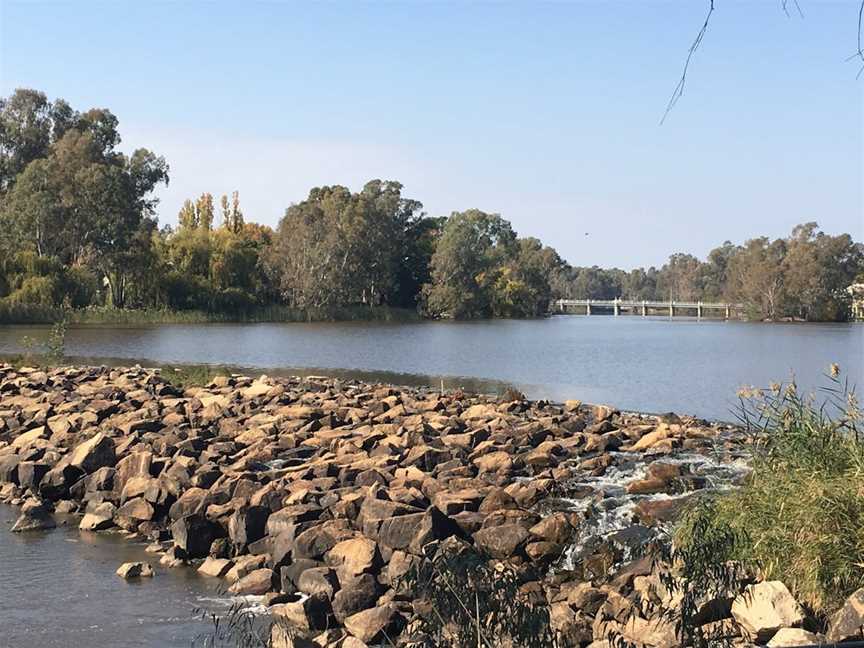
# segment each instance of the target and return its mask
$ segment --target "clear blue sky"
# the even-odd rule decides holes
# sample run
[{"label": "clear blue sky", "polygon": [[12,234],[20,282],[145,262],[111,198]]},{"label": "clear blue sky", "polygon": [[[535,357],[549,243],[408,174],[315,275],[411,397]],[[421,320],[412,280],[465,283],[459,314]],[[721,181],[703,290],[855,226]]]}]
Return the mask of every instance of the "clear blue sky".
[{"label": "clear blue sky", "polygon": [[126,150],[143,145],[167,157],[172,169],[170,187],[161,192],[160,222],[173,223],[182,200],[208,190],[216,195],[238,189],[248,218],[275,225],[287,205],[303,199],[311,186],[338,183],[357,189],[370,178],[396,179],[435,216],[471,207],[502,213],[522,235],[534,235],[557,248],[573,264],[632,266],[662,263],[671,251],[690,251],[701,256],[723,240],[786,235],[795,223],[814,220],[830,233],[849,232],[864,241],[864,111],[864,80],[855,82],[856,65],[844,61],[855,49],[857,1],[799,0],[805,17],[785,17],[779,0],[740,2],[719,0],[704,44],[694,59],[684,97],[662,127],[658,123],[707,6],[707,0],[521,3],[439,2],[226,3],[20,2],[0,0],[0,89],[5,95],[17,87],[32,87],[69,100],[75,108],[108,107],[119,117]]}]

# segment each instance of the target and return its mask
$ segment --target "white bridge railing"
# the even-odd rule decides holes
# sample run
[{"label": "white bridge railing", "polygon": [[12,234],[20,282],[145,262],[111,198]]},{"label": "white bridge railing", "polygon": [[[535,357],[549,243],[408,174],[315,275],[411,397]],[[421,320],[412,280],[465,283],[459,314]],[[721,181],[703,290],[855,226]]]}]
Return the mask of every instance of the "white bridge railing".
[{"label": "white bridge railing", "polygon": [[566,312],[570,310],[584,310],[586,315],[592,315],[592,309],[610,310],[617,316],[621,311],[638,312],[643,316],[647,316],[650,311],[662,310],[672,317],[685,314],[681,311],[695,311],[696,317],[702,317],[705,311],[721,312],[724,318],[729,319],[732,315],[740,312],[744,306],[740,304],[704,302],[678,301],[628,300],[616,299],[612,300],[574,299],[562,299],[552,302],[550,310],[554,312]]}]

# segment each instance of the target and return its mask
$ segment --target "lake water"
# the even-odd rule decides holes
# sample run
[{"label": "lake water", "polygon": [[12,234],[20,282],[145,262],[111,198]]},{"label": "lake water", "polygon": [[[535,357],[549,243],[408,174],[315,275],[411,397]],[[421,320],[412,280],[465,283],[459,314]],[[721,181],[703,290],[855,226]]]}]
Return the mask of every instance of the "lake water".
[{"label": "lake water", "polygon": [[191,569],[164,569],[157,565],[155,578],[126,582],[113,572],[125,561],[148,560],[155,565],[153,556],[145,553],[143,545],[128,543],[116,535],[79,532],[75,523],[45,532],[11,533],[9,528],[17,517],[17,509],[0,504],[0,648],[92,646],[123,646],[129,648],[156,648],[199,645],[211,626],[193,612],[199,608],[223,612],[231,602],[218,595],[214,581],[197,576]]},{"label": "lake water", "polygon": [[[832,362],[838,362],[853,383],[864,384],[864,324],[770,324],[683,319],[597,316],[556,316],[543,319],[460,322],[385,323],[322,323],[167,325],[140,327],[77,327],[68,331],[66,351],[70,356],[94,360],[137,361],[159,365],[175,363],[208,363],[241,367],[253,372],[272,371],[331,374],[406,384],[469,388],[495,392],[511,384],[533,398],[568,399],[610,403],[623,408],[644,411],[674,411],[727,420],[732,418],[739,386],[766,386],[772,381],[784,381],[794,375],[801,386],[812,389]],[[26,335],[36,339],[47,335],[47,327],[0,326],[0,355],[22,352],[21,339]]]}]

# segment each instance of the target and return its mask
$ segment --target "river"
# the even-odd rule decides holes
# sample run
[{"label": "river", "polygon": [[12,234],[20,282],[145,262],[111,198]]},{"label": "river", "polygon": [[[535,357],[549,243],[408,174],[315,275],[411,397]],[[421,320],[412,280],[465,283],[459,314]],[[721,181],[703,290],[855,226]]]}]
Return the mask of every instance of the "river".
[{"label": "river", "polygon": [[[67,333],[66,350],[70,357],[157,364],[206,363],[244,367],[250,371],[326,373],[399,383],[458,386],[494,392],[512,384],[532,397],[608,402],[632,410],[685,412],[716,419],[732,419],[737,388],[743,385],[763,385],[795,375],[805,388],[813,385],[832,362],[840,363],[853,382],[864,383],[864,326],[848,324],[803,325],[602,317],[557,316],[539,320],[465,322],[264,324],[246,325],[170,325],[139,327],[74,327]],[[157,577],[128,584],[113,573],[121,562],[150,558],[140,545],[131,545],[112,535],[81,534],[73,525],[42,533],[18,535],[7,532],[17,511],[0,505],[0,648],[39,645],[48,648],[72,645],[145,647],[188,646],[210,626],[192,615],[197,607],[224,611],[227,600],[216,593],[214,584],[186,569],[170,570],[157,568]],[[22,337],[45,338],[47,327],[0,327],[0,356],[22,352]]]},{"label": "river", "polygon": [[[221,364],[255,371],[321,373],[404,384],[459,387],[495,392],[511,384],[533,398],[611,403],[622,408],[647,412],[676,411],[724,421],[734,417],[738,387],[763,386],[795,377],[803,388],[813,388],[831,363],[839,363],[852,383],[864,384],[864,324],[770,324],[684,319],[596,316],[556,316],[543,319],[461,322],[381,323],[377,322],[323,323],[175,325],[136,327],[78,327],[68,330],[66,348],[68,356],[100,362],[185,363]],[[23,337],[45,338],[47,327],[0,326],[0,356],[21,353]]]},{"label": "river", "polygon": [[0,503],[0,648],[91,646],[123,646],[127,648],[154,648],[201,645],[212,625],[201,618],[200,608],[219,613],[230,607],[230,601],[219,595],[215,581],[199,577],[191,569],[157,569],[156,578],[125,581],[113,573],[125,561],[154,560],[141,544],[131,544],[116,535],[79,532],[74,519],[70,525],[44,532],[10,533],[9,528],[18,515],[18,510]]}]

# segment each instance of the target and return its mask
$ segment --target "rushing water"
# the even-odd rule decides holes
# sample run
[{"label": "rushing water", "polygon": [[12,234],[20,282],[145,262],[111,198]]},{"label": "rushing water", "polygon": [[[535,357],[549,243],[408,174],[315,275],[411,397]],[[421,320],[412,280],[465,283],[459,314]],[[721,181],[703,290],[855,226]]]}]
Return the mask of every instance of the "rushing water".
[{"label": "rushing water", "polygon": [[[408,384],[459,386],[494,391],[513,384],[531,397],[606,402],[631,410],[684,412],[716,419],[731,419],[739,386],[767,386],[770,382],[787,380],[794,374],[803,387],[812,387],[833,361],[840,364],[854,383],[864,383],[864,326],[857,324],[763,324],[682,319],[596,316],[557,316],[544,319],[465,322],[165,325],[141,327],[78,327],[68,331],[67,354],[80,358],[128,360],[156,363],[212,363],[258,370],[275,369],[325,373]],[[40,338],[48,334],[45,327],[0,326],[0,355],[22,352],[22,337]]]},{"label": "rushing water", "polygon": [[[145,554],[143,545],[129,543],[115,535],[79,532],[75,523],[45,532],[11,533],[8,529],[17,517],[19,510],[0,504],[0,648],[92,646],[122,646],[130,648],[162,648],[168,646],[190,646],[212,627],[193,611],[200,609],[219,611],[230,605],[229,600],[219,596],[212,580],[199,577],[190,569],[167,569],[159,567],[152,554]],[[113,573],[124,561],[149,560],[158,572],[154,578],[126,582]]]}]

